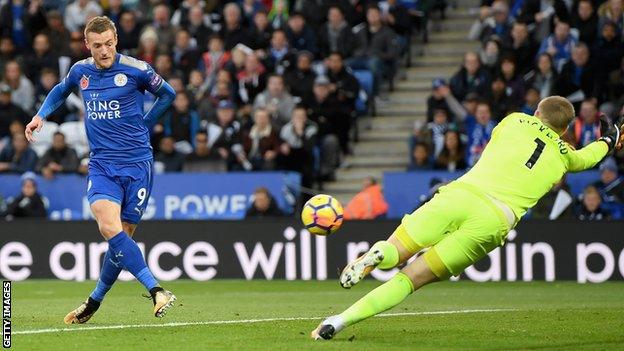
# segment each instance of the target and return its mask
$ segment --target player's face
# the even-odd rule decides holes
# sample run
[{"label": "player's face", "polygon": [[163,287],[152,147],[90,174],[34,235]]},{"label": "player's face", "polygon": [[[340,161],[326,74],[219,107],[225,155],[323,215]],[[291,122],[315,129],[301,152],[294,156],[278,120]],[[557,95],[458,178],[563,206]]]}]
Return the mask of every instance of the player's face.
[{"label": "player's face", "polygon": [[97,33],[91,32],[87,33],[85,40],[86,45],[95,61],[97,68],[106,69],[111,67],[115,61],[117,40],[116,34],[112,30],[108,30],[102,33]]}]

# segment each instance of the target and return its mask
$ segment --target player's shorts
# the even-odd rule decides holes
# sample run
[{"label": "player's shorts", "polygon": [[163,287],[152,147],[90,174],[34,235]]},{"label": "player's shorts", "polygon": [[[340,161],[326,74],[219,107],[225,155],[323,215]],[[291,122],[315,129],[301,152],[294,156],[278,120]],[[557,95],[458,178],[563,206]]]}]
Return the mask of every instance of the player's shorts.
[{"label": "player's shorts", "polygon": [[133,163],[121,164],[92,159],[89,163],[89,169],[87,191],[87,197],[90,204],[102,199],[114,202],[121,206],[121,221],[133,224],[138,224],[147,206],[153,183],[153,162],[150,160]]},{"label": "player's shorts", "polygon": [[410,251],[416,252],[423,248],[432,247],[429,251],[423,257],[435,275],[442,279],[448,278],[448,274],[459,275],[462,271],[482,258],[495,248],[503,245],[507,234],[511,227],[503,211],[489,198],[477,188],[468,184],[458,182],[454,182],[441,188],[438,193],[428,202],[412,213],[403,217],[402,225],[405,230],[397,232],[399,241]]}]

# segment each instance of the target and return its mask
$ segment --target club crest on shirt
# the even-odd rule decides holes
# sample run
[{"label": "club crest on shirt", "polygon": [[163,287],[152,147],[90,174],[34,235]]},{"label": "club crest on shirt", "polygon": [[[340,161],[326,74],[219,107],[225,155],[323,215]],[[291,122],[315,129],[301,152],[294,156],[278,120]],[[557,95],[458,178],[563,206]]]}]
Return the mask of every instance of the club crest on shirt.
[{"label": "club crest on shirt", "polygon": [[122,73],[119,73],[114,76],[114,84],[119,87],[125,86],[127,83],[127,77],[126,75]]},{"label": "club crest on shirt", "polygon": [[86,76],[84,74],[80,80],[80,86],[81,90],[84,90],[88,88],[89,84],[89,78],[90,77]]}]

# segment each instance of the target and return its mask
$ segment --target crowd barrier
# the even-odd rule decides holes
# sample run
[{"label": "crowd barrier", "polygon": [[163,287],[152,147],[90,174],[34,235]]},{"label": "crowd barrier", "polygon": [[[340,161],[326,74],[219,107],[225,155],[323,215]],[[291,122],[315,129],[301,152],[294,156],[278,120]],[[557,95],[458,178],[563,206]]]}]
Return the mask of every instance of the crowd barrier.
[{"label": "crowd barrier", "polygon": [[[243,219],[251,201],[251,197],[256,187],[265,186],[276,200],[279,207],[286,213],[292,213],[294,204],[300,188],[300,177],[298,173],[264,172],[262,173],[181,173],[155,174],[152,192],[143,219]],[[55,220],[80,220],[93,218],[86,197],[87,178],[77,175],[60,175],[51,180],[41,178],[37,181],[39,191],[47,202],[49,217]],[[20,175],[0,175],[0,194],[7,199],[18,195],[20,191]]]}]

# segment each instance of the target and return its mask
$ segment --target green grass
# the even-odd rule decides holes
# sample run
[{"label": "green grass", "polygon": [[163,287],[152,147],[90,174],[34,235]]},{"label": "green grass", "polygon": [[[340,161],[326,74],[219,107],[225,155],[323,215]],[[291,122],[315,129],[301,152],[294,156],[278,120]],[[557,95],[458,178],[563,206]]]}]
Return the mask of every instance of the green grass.
[{"label": "green grass", "polygon": [[[13,335],[13,348],[19,350],[201,350],[230,349],[285,350],[381,350],[396,349],[443,350],[611,350],[624,349],[624,283],[608,283],[597,285],[581,285],[574,283],[494,283],[449,282],[431,285],[414,294],[394,309],[392,313],[478,309],[515,309],[507,311],[386,317],[372,318],[345,330],[330,342],[312,342],[307,335],[318,324],[318,320],[277,321],[271,322],[121,329]],[[141,297],[142,289],[136,282],[117,283],[100,309],[87,326],[147,324],[225,320],[260,319],[279,317],[314,317],[330,315],[341,311],[379,283],[366,281],[349,291],[342,290],[336,282],[232,281],[222,280],[206,282],[178,281],[164,284],[179,297],[178,305],[159,321],[151,315],[151,302]],[[66,328],[62,323],[63,316],[87,296],[94,284],[53,281],[28,281],[13,284],[13,331],[54,328]],[[69,329],[78,329],[84,326],[74,326]]]}]

